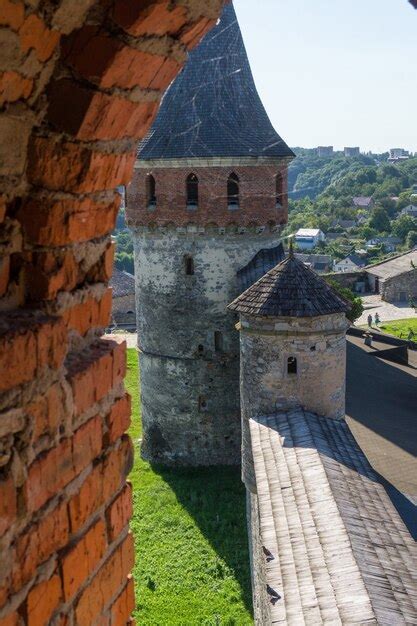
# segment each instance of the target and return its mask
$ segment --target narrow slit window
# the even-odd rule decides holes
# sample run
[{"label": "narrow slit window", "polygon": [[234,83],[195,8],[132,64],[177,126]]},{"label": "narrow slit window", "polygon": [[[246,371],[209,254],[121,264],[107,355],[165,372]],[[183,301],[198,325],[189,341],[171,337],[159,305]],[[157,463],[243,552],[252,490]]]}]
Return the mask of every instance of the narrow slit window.
[{"label": "narrow slit window", "polygon": [[187,203],[187,207],[192,208],[198,208],[199,192],[199,184],[198,177],[192,173],[187,177],[186,184]]},{"label": "narrow slit window", "polygon": [[215,331],[214,336],[215,351],[218,352],[222,352],[223,350],[223,336],[222,332],[218,331]]},{"label": "narrow slit window", "polygon": [[287,361],[287,373],[290,375],[297,374],[297,359],[294,357],[289,357]]},{"label": "narrow slit window", "polygon": [[199,396],[198,403],[200,412],[204,412],[208,410],[208,405],[206,397],[202,396]]},{"label": "narrow slit window", "polygon": [[283,179],[281,173],[276,174],[276,203],[277,207],[282,207],[283,205]]},{"label": "narrow slit window", "polygon": [[156,184],[154,176],[152,174],[148,174],[146,178],[146,190],[147,202],[147,206],[151,208],[156,206]]},{"label": "narrow slit window", "polygon": [[239,178],[236,173],[232,172],[228,178],[227,184],[227,188],[228,204],[229,208],[238,208],[240,203],[239,198]]},{"label": "narrow slit window", "polygon": [[187,255],[184,259],[185,267],[185,271],[186,275],[194,275],[194,261],[193,257]]}]

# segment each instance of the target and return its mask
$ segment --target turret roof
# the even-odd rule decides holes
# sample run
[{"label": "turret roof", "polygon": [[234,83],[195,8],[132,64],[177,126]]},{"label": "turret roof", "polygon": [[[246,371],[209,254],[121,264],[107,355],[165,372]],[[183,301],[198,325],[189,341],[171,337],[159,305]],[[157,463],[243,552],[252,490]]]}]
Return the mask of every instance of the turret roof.
[{"label": "turret roof", "polygon": [[232,2],[226,4],[219,22],[190,54],[185,67],[168,89],[162,101],[158,114],[150,132],[139,147],[138,155],[141,160],[204,157],[294,157],[293,153],[273,128],[257,92]]},{"label": "turret roof", "polygon": [[349,310],[349,303],[340,296],[326,281],[305,265],[291,253],[288,257],[267,273],[230,304],[228,308],[245,314],[259,316],[294,317],[312,317],[345,312]]}]

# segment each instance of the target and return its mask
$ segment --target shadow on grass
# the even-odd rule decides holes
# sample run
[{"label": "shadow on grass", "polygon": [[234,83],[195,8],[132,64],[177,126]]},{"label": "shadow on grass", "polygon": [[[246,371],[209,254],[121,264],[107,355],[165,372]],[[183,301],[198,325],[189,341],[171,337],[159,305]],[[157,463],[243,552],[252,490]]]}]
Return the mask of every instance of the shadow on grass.
[{"label": "shadow on grass", "polygon": [[247,610],[252,612],[252,601],[246,516],[245,489],[240,477],[240,468],[224,467],[198,468],[173,468],[152,464],[153,471],[157,474],[168,484],[175,494],[178,501],[195,521],[201,532],[225,564],[240,586],[242,599]]}]

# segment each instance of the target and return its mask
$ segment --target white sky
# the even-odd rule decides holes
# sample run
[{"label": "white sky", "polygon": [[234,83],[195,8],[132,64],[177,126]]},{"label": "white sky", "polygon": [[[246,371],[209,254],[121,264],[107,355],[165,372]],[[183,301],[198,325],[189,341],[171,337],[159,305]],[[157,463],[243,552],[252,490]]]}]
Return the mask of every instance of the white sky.
[{"label": "white sky", "polygon": [[360,145],[361,151],[370,150],[381,152],[393,147],[401,147],[417,152],[417,11],[405,0],[256,0],[233,0],[235,6],[258,91],[277,131],[290,146],[314,147],[318,145],[334,145],[337,150],[345,146]]}]

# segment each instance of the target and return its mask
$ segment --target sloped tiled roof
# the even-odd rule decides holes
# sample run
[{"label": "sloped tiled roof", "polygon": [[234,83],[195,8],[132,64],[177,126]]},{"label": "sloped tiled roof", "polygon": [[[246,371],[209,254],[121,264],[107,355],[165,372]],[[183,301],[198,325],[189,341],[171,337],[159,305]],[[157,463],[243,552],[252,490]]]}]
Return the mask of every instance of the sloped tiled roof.
[{"label": "sloped tiled roof", "polygon": [[115,268],[114,267],[112,276],[109,284],[113,291],[113,297],[121,297],[133,294],[135,293],[135,279],[133,275]]},{"label": "sloped tiled roof", "polygon": [[262,277],[263,275],[274,267],[286,257],[282,243],[279,243],[279,245],[272,248],[262,249],[256,254],[246,266],[237,271],[237,276],[239,292],[241,293]]},{"label": "sloped tiled roof", "polygon": [[245,314],[261,316],[294,317],[312,317],[337,313],[347,312],[350,308],[348,303],[318,275],[290,253],[290,256],[267,273],[253,285],[231,303],[228,308]]},{"label": "sloped tiled roof", "polygon": [[345,421],[323,418],[300,409],[250,420],[250,426],[260,518],[260,529],[266,579],[271,600],[270,608],[272,624],[374,624],[385,625],[417,623],[417,546],[381,483],[354,439]]},{"label": "sloped tiled roof", "polygon": [[[380,263],[371,265],[365,267],[366,271],[371,274],[379,277],[385,279],[391,278],[413,270],[417,268],[417,249],[416,249],[401,255],[398,255]],[[417,279],[417,271],[416,273],[416,281]]]},{"label": "sloped tiled roof", "polygon": [[254,82],[239,26],[232,2],[226,4],[219,22],[190,54],[186,65],[168,89],[163,99],[157,116],[150,132],[139,147],[138,156],[141,160],[204,157],[289,157],[294,158],[294,154],[273,128],[257,92]]}]

